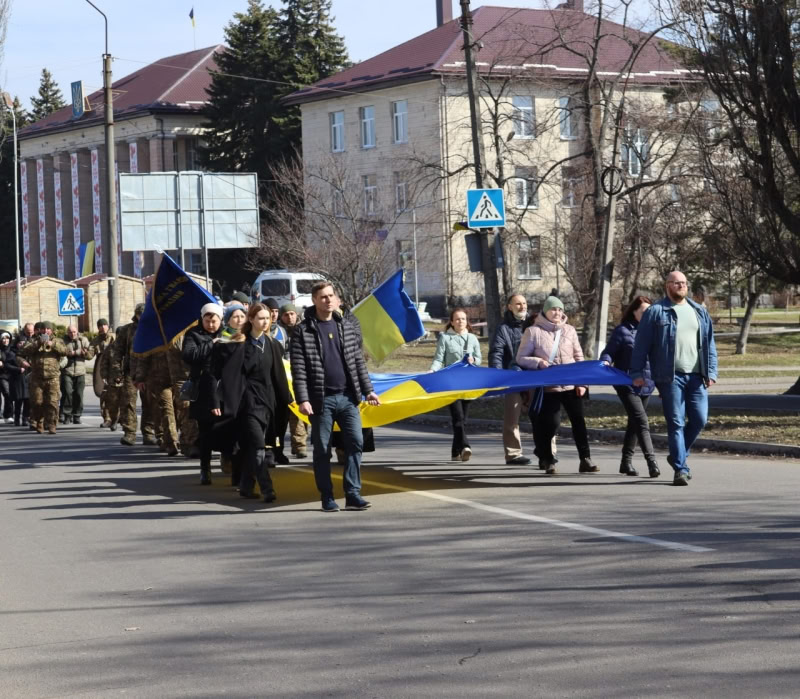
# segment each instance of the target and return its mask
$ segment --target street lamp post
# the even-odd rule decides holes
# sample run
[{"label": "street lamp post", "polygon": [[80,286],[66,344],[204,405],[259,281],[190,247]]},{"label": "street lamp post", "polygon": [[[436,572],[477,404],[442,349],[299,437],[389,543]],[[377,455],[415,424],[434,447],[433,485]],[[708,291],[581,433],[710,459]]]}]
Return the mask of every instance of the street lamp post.
[{"label": "street lamp post", "polygon": [[105,52],[103,56],[103,71],[106,155],[107,177],[107,213],[109,261],[108,290],[109,318],[112,328],[116,328],[119,322],[119,290],[117,282],[119,273],[117,232],[116,189],[116,164],[114,134],[111,58],[108,49],[108,21],[106,15],[90,0],[85,1],[103,16],[105,24]]},{"label": "street lamp post", "polygon": [[14,161],[14,205],[16,272],[16,293],[17,319],[18,327],[21,328],[23,323],[21,305],[21,281],[20,262],[19,239],[18,186],[18,161],[17,138],[17,127],[13,101],[9,93],[3,93],[3,100],[12,116]]}]

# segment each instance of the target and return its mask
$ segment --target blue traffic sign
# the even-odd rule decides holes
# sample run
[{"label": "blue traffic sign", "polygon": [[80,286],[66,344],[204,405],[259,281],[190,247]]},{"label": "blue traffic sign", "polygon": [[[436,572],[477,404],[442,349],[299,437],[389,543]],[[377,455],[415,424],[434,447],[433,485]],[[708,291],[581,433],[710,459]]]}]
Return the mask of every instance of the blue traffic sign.
[{"label": "blue traffic sign", "polygon": [[468,227],[474,229],[500,227],[505,226],[504,194],[502,189],[468,189],[467,194]]},{"label": "blue traffic sign", "polygon": [[76,316],[85,314],[85,303],[84,290],[79,288],[58,289],[58,303],[59,309],[58,314],[61,316]]}]

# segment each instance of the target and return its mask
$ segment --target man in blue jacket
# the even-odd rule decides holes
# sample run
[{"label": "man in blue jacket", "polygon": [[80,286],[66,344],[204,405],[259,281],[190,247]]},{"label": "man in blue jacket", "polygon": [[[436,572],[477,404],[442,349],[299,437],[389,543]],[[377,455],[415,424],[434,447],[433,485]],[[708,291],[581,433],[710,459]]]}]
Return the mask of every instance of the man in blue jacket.
[{"label": "man in blue jacket", "polygon": [[[492,340],[489,355],[489,364],[490,368],[521,370],[515,360],[520,343],[523,330],[523,325],[527,317],[527,301],[523,295],[515,293],[509,296],[503,323],[499,325]],[[525,465],[530,464],[531,460],[523,455],[519,425],[519,421],[523,406],[523,400],[520,392],[504,394],[504,415],[503,438],[506,464]]]},{"label": "man in blue jacket", "polygon": [[670,455],[668,461],[675,471],[673,485],[687,486],[691,476],[687,461],[689,451],[707,421],[708,409],[707,388],[717,380],[717,355],[710,316],[704,306],[688,299],[688,285],[685,274],[674,270],[665,278],[666,297],[654,304],[644,313],[638,328],[629,371],[635,386],[644,385],[643,372],[648,359],[653,380],[658,388],[667,425]]}]

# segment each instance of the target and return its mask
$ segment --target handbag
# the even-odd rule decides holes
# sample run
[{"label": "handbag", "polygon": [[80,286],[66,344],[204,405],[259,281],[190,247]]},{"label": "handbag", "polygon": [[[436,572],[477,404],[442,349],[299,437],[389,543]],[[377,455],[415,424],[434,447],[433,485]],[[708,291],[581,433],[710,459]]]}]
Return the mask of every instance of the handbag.
[{"label": "handbag", "polygon": [[184,401],[193,402],[197,400],[199,396],[199,383],[194,381],[190,378],[185,381],[182,386],[179,394],[180,400]]}]

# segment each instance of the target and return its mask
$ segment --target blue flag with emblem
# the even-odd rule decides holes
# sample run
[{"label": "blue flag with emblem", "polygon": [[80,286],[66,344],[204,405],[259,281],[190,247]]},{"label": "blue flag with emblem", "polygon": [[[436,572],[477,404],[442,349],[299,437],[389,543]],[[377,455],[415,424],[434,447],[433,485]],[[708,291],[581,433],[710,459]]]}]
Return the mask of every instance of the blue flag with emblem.
[{"label": "blue flag with emblem", "polygon": [[144,311],[140,319],[133,343],[133,354],[144,355],[165,350],[175,339],[197,323],[202,305],[218,302],[209,292],[191,279],[183,269],[168,255],[164,254],[157,270],[152,288],[147,296]]}]

